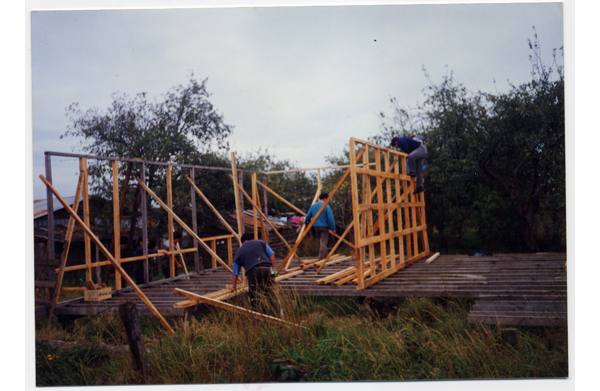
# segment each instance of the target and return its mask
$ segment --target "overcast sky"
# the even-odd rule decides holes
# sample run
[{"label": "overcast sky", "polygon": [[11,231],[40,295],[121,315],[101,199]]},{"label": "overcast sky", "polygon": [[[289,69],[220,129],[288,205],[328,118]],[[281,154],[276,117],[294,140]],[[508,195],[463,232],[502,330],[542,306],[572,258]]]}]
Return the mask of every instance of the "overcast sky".
[{"label": "overcast sky", "polygon": [[[451,70],[457,80],[473,91],[507,91],[510,83],[519,84],[530,80],[530,71],[528,39],[533,39],[533,25],[537,31],[547,64],[551,61],[552,49],[563,46],[563,9],[560,3],[389,5],[297,7],[106,10],[56,10],[31,12],[34,200],[45,197],[45,188],[37,176],[44,173],[44,151],[79,152],[76,138],[59,138],[69,124],[64,108],[77,101],[83,111],[92,108],[106,109],[112,100],[111,94],[117,92],[132,96],[143,91],[158,99],[171,87],[187,83],[191,70],[199,80],[206,78],[210,99],[227,123],[236,127],[229,139],[232,151],[239,155],[261,148],[302,168],[326,166],[325,157],[340,151],[352,137],[366,139],[380,131],[379,111],[390,110],[389,98],[395,96],[403,107],[413,106],[423,99],[423,90],[429,83],[423,72],[424,66],[436,84]],[[61,195],[70,196],[75,193],[77,162],[73,159],[53,158],[53,179]]]}]

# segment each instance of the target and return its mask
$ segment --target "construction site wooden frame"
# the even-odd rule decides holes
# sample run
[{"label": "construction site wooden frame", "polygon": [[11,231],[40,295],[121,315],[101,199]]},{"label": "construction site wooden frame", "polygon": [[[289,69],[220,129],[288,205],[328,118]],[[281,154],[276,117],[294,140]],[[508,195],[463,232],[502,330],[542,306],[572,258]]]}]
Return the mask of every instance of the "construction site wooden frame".
[{"label": "construction site wooden frame", "polygon": [[[175,276],[175,256],[180,257],[186,274],[188,273],[182,254],[193,251],[195,267],[199,270],[198,245],[202,246],[212,257],[212,267],[222,266],[230,272],[233,259],[232,239],[240,240],[244,230],[243,218],[244,198],[253,206],[254,237],[258,238],[259,225],[264,239],[268,243],[268,231],[274,232],[289,250],[278,269],[296,273],[306,268],[317,267],[317,275],[325,265],[339,262],[343,259],[333,254],[343,242],[354,250],[356,267],[317,281],[321,283],[335,282],[336,286],[351,281],[357,285],[357,289],[363,289],[381,280],[413,262],[430,254],[425,221],[425,205],[423,193],[414,196],[414,180],[406,174],[406,154],[353,138],[350,141],[350,165],[267,172],[237,170],[235,154],[231,154],[232,168],[198,166],[153,162],[139,159],[103,157],[55,152],[46,152],[46,176],[39,177],[47,185],[47,203],[49,211],[53,210],[53,195],[57,198],[71,215],[65,239],[65,248],[60,261],[49,314],[49,322],[60,291],[64,272],[86,269],[86,282],[92,281],[92,268],[112,264],[115,268],[115,289],[122,289],[122,278],[129,284],[162,322],[165,321],[122,267],[122,263],[144,260],[144,274],[147,282],[148,261],[159,254],[148,254],[148,243],[146,199],[148,195],[168,213],[168,224],[170,267],[170,278]],[[128,190],[130,176],[134,175],[138,183],[144,246],[144,256],[122,258],[120,248],[111,253],[90,230],[87,159],[109,160],[112,168],[113,226],[114,243],[120,243],[124,195]],[[306,214],[268,187],[266,177],[270,175],[301,171],[317,170],[317,187],[313,200],[314,204],[322,190],[321,169],[345,169],[345,171],[311,222],[302,227],[293,247],[282,237],[267,217],[267,192],[297,212]],[[353,220],[342,235],[333,234],[338,240],[324,260],[299,260],[296,251],[319,216],[348,177],[351,178],[353,210]],[[173,167],[189,170],[192,217],[196,215],[196,196],[200,197],[229,231],[229,235],[206,238],[198,237],[197,222],[193,217],[191,228],[173,212],[173,196],[171,176]],[[237,230],[231,227],[194,183],[195,169],[231,171],[236,206]],[[73,206],[68,205],[52,185],[51,156],[78,158],[80,173]],[[166,166],[167,201],[162,201],[145,183],[146,165]],[[65,267],[75,222],[85,231],[85,264]],[[194,247],[185,249],[174,247],[173,237],[175,222],[194,239]],[[216,253],[216,240],[227,240],[228,262],[224,262]],[[48,229],[47,258],[54,259],[54,229]],[[243,188],[243,172],[251,175],[251,196]],[[127,164],[125,179],[119,188],[119,162]],[[96,244],[96,263],[91,260],[91,241]],[[289,271],[290,262],[295,257],[301,266]],[[83,220],[77,214],[80,198],[83,200]],[[354,244],[345,239],[352,228],[354,232]],[[48,227],[54,227],[53,214],[48,212]],[[106,256],[107,261],[98,261],[98,249]],[[133,172],[133,165],[139,165],[137,177]],[[262,187],[262,206],[258,187]],[[262,174],[262,183],[257,180],[257,174]]]},{"label": "construction site wooden frame", "polygon": [[355,236],[357,278],[358,289],[363,289],[379,281],[412,263],[431,254],[428,243],[424,196],[423,192],[414,195],[415,180],[407,175],[407,155],[369,142],[351,138],[349,147],[353,210],[353,225]]}]

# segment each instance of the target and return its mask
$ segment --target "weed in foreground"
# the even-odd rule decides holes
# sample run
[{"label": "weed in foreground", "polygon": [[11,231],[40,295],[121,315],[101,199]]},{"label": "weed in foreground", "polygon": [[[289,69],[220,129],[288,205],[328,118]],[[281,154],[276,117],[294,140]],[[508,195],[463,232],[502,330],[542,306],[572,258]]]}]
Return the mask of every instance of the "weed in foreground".
[{"label": "weed in foreground", "polygon": [[[332,298],[298,297],[278,293],[278,303],[286,321],[304,326],[303,328],[268,323],[224,310],[212,311],[199,318],[190,318],[185,325],[182,319],[168,319],[177,333],[169,335],[150,317],[141,319],[153,384],[195,384],[318,381],[382,381],[456,379],[482,379],[564,377],[568,375],[567,332],[560,328],[518,328],[519,342],[515,347],[502,343],[501,327],[488,327],[466,322],[472,301],[454,298],[441,305],[437,299],[430,298],[398,299],[399,308],[397,316],[381,320],[358,310],[356,298]],[[36,332],[36,357],[38,385],[138,384],[129,353],[121,354],[106,350],[103,344],[114,346],[126,344],[124,331],[117,317],[97,317],[80,321],[73,331],[68,332],[53,326],[53,338],[67,340],[82,345],[79,349],[59,349],[43,343],[41,330]],[[250,308],[248,301],[240,300],[237,304]]]}]

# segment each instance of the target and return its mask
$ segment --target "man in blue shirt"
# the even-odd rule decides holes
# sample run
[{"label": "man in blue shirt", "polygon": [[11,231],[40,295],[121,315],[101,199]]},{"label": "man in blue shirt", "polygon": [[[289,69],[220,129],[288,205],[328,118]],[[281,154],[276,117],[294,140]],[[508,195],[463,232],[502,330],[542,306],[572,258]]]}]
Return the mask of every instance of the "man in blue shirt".
[{"label": "man in blue shirt", "polygon": [[398,148],[408,155],[409,177],[416,177],[416,188],[413,194],[417,194],[424,191],[422,177],[423,166],[427,155],[427,150],[424,144],[422,136],[415,136],[414,138],[404,137],[394,137],[391,142],[391,146]]},{"label": "man in blue shirt", "polygon": [[232,287],[231,292],[235,292],[240,268],[244,267],[247,280],[249,296],[252,306],[256,310],[258,306],[258,298],[262,295],[271,297],[274,280],[272,276],[272,271],[275,267],[275,256],[273,251],[263,240],[254,240],[253,234],[248,233],[244,233],[241,238],[242,246],[239,248],[234,257],[232,273]]},{"label": "man in blue shirt", "polygon": [[[317,219],[313,225],[320,238],[319,259],[324,259],[327,255],[327,244],[330,228],[335,235],[336,226],[332,211],[329,205],[327,205],[324,210]],[[324,203],[324,200],[330,197],[328,193],[322,192],[319,197],[319,200],[312,205],[305,217],[305,224],[309,224],[312,219],[320,209]]]}]

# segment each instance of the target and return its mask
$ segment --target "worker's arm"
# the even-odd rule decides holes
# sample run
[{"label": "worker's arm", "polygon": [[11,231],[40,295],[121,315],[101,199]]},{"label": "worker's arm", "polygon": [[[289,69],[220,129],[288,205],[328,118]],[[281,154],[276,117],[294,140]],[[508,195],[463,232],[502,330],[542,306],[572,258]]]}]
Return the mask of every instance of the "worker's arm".
[{"label": "worker's arm", "polygon": [[234,262],[233,264],[232,275],[232,287],[231,291],[232,293],[236,291],[237,282],[238,280],[239,270],[240,268],[238,263]]},{"label": "worker's arm", "polygon": [[232,287],[231,291],[232,293],[236,291],[236,288],[238,277],[237,275],[232,275]]},{"label": "worker's arm", "polygon": [[272,254],[269,259],[271,262],[273,268],[275,269],[275,254]]}]

